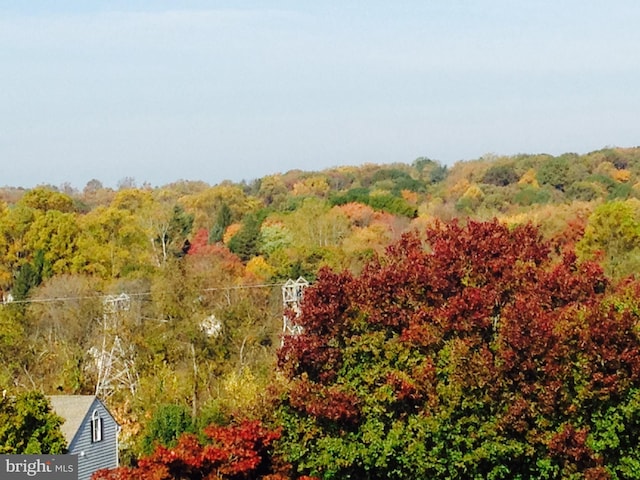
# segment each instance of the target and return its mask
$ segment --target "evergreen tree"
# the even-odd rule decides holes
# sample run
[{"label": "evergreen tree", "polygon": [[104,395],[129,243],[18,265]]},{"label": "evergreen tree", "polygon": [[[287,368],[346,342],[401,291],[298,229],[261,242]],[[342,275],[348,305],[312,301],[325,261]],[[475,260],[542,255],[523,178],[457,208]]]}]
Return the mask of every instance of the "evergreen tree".
[{"label": "evergreen tree", "polygon": [[243,261],[247,261],[255,256],[259,253],[260,229],[262,221],[258,214],[250,214],[245,217],[242,227],[231,239],[228,246],[231,251],[240,257]]},{"label": "evergreen tree", "polygon": [[13,296],[16,301],[21,301],[26,299],[31,289],[41,284],[44,279],[51,276],[51,265],[45,259],[43,250],[40,250],[36,252],[33,262],[24,264],[19,270],[16,276],[12,290]]},{"label": "evergreen tree", "polygon": [[232,220],[232,213],[227,203],[223,203],[217,215],[216,221],[211,231],[210,238],[211,243],[221,242],[223,238],[224,233],[227,227],[231,224]]}]

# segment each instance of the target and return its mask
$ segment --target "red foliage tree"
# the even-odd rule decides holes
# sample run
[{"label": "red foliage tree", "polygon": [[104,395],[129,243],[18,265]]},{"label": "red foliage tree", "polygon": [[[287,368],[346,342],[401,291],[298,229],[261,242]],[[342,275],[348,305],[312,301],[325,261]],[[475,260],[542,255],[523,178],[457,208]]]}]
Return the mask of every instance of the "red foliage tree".
[{"label": "red foliage tree", "polygon": [[194,480],[206,479],[227,480],[244,480],[253,479],[278,480],[287,478],[274,471],[271,454],[273,443],[281,436],[278,432],[267,429],[257,421],[246,421],[237,425],[207,427],[204,432],[211,442],[202,444],[194,434],[183,434],[174,448],[159,446],[151,455],[140,459],[136,467],[122,467],[111,470],[102,470],[93,475],[93,480],[171,480],[175,479]]},{"label": "red foliage tree", "polygon": [[[416,235],[407,235],[388,248],[386,256],[370,261],[359,276],[322,270],[315,284],[306,291],[299,322],[304,333],[286,339],[279,353],[279,365],[291,380],[291,389],[278,410],[287,425],[282,442],[297,471],[333,478],[461,478],[557,478],[579,472],[587,478],[605,478],[610,472],[626,472],[626,464],[632,464],[638,437],[632,419],[609,425],[606,412],[619,411],[618,418],[632,418],[630,412],[640,411],[640,372],[639,309],[632,285],[624,295],[611,287],[598,264],[578,261],[569,248],[560,256],[531,224],[510,228],[497,222],[469,222],[464,226],[458,223],[436,224],[427,230],[426,242]],[[621,432],[615,441],[624,449],[600,440],[614,437],[613,431]]]}]

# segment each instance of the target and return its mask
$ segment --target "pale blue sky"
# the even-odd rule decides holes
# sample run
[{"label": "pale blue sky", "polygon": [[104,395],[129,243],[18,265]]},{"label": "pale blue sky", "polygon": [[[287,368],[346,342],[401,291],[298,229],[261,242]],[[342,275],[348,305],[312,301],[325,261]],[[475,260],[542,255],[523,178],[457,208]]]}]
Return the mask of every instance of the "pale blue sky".
[{"label": "pale blue sky", "polygon": [[0,0],[0,185],[31,187],[43,183],[58,185],[67,182],[80,189],[93,177],[112,187],[125,176],[157,186],[181,179],[202,180],[212,184],[228,179],[239,182],[293,169],[318,170],[334,166],[412,161],[421,155],[449,164],[490,154],[586,152],[608,146],[640,145],[640,3],[636,0],[559,0],[321,1],[129,1]]}]

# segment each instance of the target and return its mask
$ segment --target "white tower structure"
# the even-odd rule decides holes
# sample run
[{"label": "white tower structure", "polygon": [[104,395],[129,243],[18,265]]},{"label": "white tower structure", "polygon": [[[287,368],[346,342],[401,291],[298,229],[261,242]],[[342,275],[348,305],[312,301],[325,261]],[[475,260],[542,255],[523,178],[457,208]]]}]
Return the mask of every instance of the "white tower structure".
[{"label": "white tower structure", "polygon": [[124,346],[118,332],[123,328],[123,316],[131,307],[130,295],[123,293],[119,295],[108,295],[103,302],[104,311],[102,319],[102,342],[101,349],[94,347],[88,352],[93,356],[97,373],[97,380],[95,394],[101,398],[106,398],[112,395],[115,391],[126,388],[133,394],[137,388],[138,377],[135,371],[132,352]]},{"label": "white tower structure", "polygon": [[[309,282],[302,277],[300,277],[295,281],[289,278],[282,288],[284,312],[283,319],[283,335],[293,335],[301,333],[302,327],[296,324],[295,320],[300,314],[300,305],[304,295],[304,290],[309,286]],[[295,316],[291,319],[288,315],[292,310]]]}]

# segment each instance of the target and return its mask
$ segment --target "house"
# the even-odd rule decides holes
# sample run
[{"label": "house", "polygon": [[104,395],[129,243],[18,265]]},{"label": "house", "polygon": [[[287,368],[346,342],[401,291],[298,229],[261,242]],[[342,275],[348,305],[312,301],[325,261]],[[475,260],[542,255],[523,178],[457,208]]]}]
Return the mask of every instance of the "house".
[{"label": "house", "polygon": [[78,455],[78,480],[89,480],[92,474],[100,469],[117,467],[119,462],[118,453],[118,439],[119,425],[102,402],[94,395],[55,395],[48,397],[54,412],[64,419],[61,430],[67,442],[68,453]]}]

